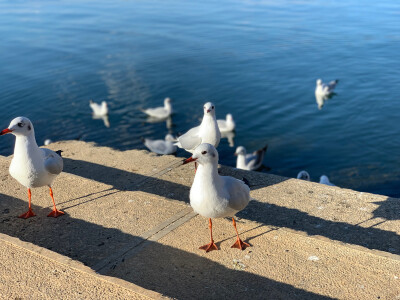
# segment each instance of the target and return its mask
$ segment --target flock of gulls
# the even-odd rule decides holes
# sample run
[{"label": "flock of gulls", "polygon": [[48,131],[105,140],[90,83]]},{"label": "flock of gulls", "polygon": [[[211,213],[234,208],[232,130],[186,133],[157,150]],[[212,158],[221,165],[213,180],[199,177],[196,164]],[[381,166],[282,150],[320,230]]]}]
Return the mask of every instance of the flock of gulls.
[{"label": "flock of gulls", "polygon": [[[211,102],[206,102],[203,107],[204,115],[200,125],[192,128],[176,138],[169,134],[162,140],[143,139],[145,146],[150,150],[159,154],[174,154],[180,147],[193,155],[182,163],[185,164],[195,162],[195,176],[190,191],[190,204],[195,212],[209,219],[210,243],[200,247],[207,252],[219,249],[214,242],[212,232],[212,218],[231,217],[237,238],[232,248],[244,249],[250,245],[240,239],[235,220],[234,215],[245,208],[250,200],[250,190],[248,182],[245,178],[241,180],[228,176],[220,176],[218,172],[218,163],[219,157],[217,148],[223,133],[235,131],[235,123],[231,114],[227,115],[225,120],[216,120],[215,105]],[[13,119],[8,127],[0,132],[0,135],[13,134],[15,138],[14,155],[9,168],[10,175],[28,189],[28,211],[18,217],[26,219],[35,216],[31,206],[31,188],[48,186],[54,209],[47,216],[57,218],[65,213],[57,209],[51,186],[54,180],[63,170],[63,161],[60,150],[55,152],[49,149],[38,147],[32,122],[27,117],[18,117]],[[258,150],[251,154],[247,154],[245,147],[241,146],[236,148],[237,162],[236,167],[245,170],[257,170],[262,166],[267,147]],[[171,98],[165,98],[163,107],[149,108],[142,111],[153,118],[166,119],[173,113]],[[100,104],[90,101],[94,118],[101,118],[108,121],[108,107],[105,101]],[[324,95],[325,100],[330,98],[337,81],[325,85],[318,79],[315,94]],[[299,179],[310,180],[310,175],[305,171],[301,171],[298,175]],[[322,175],[319,183],[333,185],[326,176]]]}]

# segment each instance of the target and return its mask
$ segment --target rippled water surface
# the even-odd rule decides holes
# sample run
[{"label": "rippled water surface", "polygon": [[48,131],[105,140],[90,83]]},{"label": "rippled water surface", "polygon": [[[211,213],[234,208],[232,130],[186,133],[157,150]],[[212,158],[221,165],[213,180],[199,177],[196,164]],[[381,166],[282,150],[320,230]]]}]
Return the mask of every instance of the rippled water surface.
[{"label": "rippled water surface", "polygon": [[[0,1],[0,106],[0,125],[5,129],[12,118],[21,115],[29,117],[34,123],[38,143],[43,144],[44,139],[61,140],[79,138],[119,149],[144,148],[139,137],[163,138],[168,131],[165,123],[148,123],[139,109],[160,105],[166,96],[173,98],[174,110],[172,133],[183,132],[197,124],[202,116],[202,104],[210,100],[215,103],[218,118],[224,118],[226,113],[232,113],[237,123],[235,144],[254,150],[268,143],[269,147],[265,164],[271,168],[271,173],[293,177],[302,169],[309,171],[314,182],[324,173],[339,186],[400,197],[400,142],[399,138],[400,86],[400,4],[395,1],[103,1]],[[315,81],[318,77],[326,81],[338,78],[337,95],[326,103],[322,110],[318,110],[314,95]],[[106,128],[101,120],[92,120],[88,99],[109,101],[111,128]],[[224,138],[219,148],[221,164],[235,165],[234,150]],[[14,140],[11,136],[1,137],[0,154],[11,155]],[[177,154],[189,156],[183,150]]]}]

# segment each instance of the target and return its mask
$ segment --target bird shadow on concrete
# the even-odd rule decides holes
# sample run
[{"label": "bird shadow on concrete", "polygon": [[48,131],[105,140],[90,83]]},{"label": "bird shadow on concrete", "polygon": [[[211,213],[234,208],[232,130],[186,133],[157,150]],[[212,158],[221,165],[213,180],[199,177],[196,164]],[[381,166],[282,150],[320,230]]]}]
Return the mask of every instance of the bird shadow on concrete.
[{"label": "bird shadow on concrete", "polygon": [[400,236],[394,232],[376,228],[367,228],[347,223],[328,220],[319,217],[313,216],[299,210],[280,206],[273,204],[269,204],[253,200],[249,204],[246,209],[238,213],[237,216],[243,218],[262,223],[269,226],[285,227],[295,230],[304,232],[311,236],[323,236],[327,238],[345,243],[359,245],[371,249],[379,250],[396,254],[400,254]]},{"label": "bird shadow on concrete", "polygon": [[[107,274],[133,283],[176,299],[193,299],[206,298],[219,299],[231,297],[237,298],[242,297],[254,299],[332,299],[287,284],[241,270],[234,270],[204,257],[155,242],[146,241],[147,245],[135,255],[126,260],[121,256],[119,264]],[[44,209],[33,205],[33,209],[38,216],[27,219],[20,219],[15,215],[26,209],[26,201],[3,194],[0,194],[0,232],[48,249],[81,262],[92,268],[107,257],[116,253],[122,248],[132,245],[134,247],[144,242],[143,238],[125,233],[118,229],[109,228],[65,215],[55,219],[45,217],[48,209]]]},{"label": "bird shadow on concrete", "polygon": [[[395,220],[400,220],[400,198],[395,198],[389,197],[384,201],[379,202],[375,202],[373,203],[380,206],[373,211],[373,217],[376,218],[382,218],[386,220],[384,221]],[[376,223],[374,226],[377,225]]]},{"label": "bird shadow on concrete", "polygon": [[[284,227],[305,232],[310,235],[317,235],[326,237],[335,240],[346,243],[358,245],[371,249],[375,249],[396,254],[400,254],[400,237],[394,232],[376,228],[367,228],[343,222],[337,222],[323,219],[298,210],[258,201],[251,201],[244,211],[238,213],[237,216],[271,226],[275,226]],[[90,162],[65,158],[65,172],[70,173],[110,185],[119,190],[132,191],[138,190],[168,198],[188,203],[190,187],[161,179],[138,174]],[[221,166],[221,175],[225,175],[234,176],[238,178],[245,177],[250,181],[252,190],[258,189],[277,184],[288,179],[283,177],[273,176],[265,177],[265,174],[234,169],[226,166]],[[378,213],[384,214],[381,209]],[[390,216],[385,211],[386,216]]]}]

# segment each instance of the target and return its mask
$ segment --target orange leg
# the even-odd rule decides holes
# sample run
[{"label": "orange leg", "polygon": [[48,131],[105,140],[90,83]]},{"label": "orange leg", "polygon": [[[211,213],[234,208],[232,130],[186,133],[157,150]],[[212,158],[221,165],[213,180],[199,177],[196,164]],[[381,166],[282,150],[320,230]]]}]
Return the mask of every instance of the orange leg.
[{"label": "orange leg", "polygon": [[53,211],[48,214],[48,217],[55,217],[55,218],[64,214],[64,212],[57,210],[56,207],[53,194],[52,189],[53,188],[49,187],[50,195],[52,199],[54,208],[53,207]]},{"label": "orange leg", "polygon": [[29,203],[29,207],[27,212],[19,216],[19,218],[23,218],[26,219],[30,217],[36,216],[34,212],[32,211],[31,206],[31,191],[28,187],[28,195]]},{"label": "orange leg", "polygon": [[210,217],[209,220],[209,225],[211,241],[210,243],[200,247],[198,248],[204,250],[207,252],[214,250],[219,250],[215,243],[214,244],[212,233],[212,222]]},{"label": "orange leg", "polygon": [[239,236],[236,225],[235,219],[232,216],[233,225],[235,229],[237,235],[237,239],[235,243],[230,247],[233,248],[237,248],[241,250],[247,249],[245,248],[251,246],[247,243],[242,241],[239,237]]}]

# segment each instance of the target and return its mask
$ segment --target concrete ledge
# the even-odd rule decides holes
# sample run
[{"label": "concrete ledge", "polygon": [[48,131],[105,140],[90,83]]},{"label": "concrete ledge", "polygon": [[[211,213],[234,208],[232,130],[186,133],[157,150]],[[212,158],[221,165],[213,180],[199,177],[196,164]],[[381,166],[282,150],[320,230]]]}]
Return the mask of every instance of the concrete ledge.
[{"label": "concrete ledge", "polygon": [[136,150],[122,152],[84,142],[71,141],[52,144],[50,148],[63,150],[65,169],[53,185],[57,206],[67,214],[57,219],[45,217],[52,207],[46,188],[33,189],[32,204],[37,216],[26,221],[16,217],[27,209],[26,190],[7,174],[11,157],[0,157],[0,266],[0,294],[2,298],[34,296],[38,298],[73,299],[97,299],[101,298],[132,299],[169,297],[180,299],[236,297],[286,299],[395,299],[400,296],[400,200],[261,173],[243,171],[221,166],[221,174],[247,178],[252,186],[251,195],[254,199],[244,211],[238,214],[238,226],[242,237],[253,246],[243,251],[229,248],[235,239],[230,220],[214,220],[214,237],[222,250],[205,254],[197,248],[208,241],[207,220],[193,213],[187,201],[194,174],[192,166],[181,166],[182,159],[171,156],[159,156]]}]

